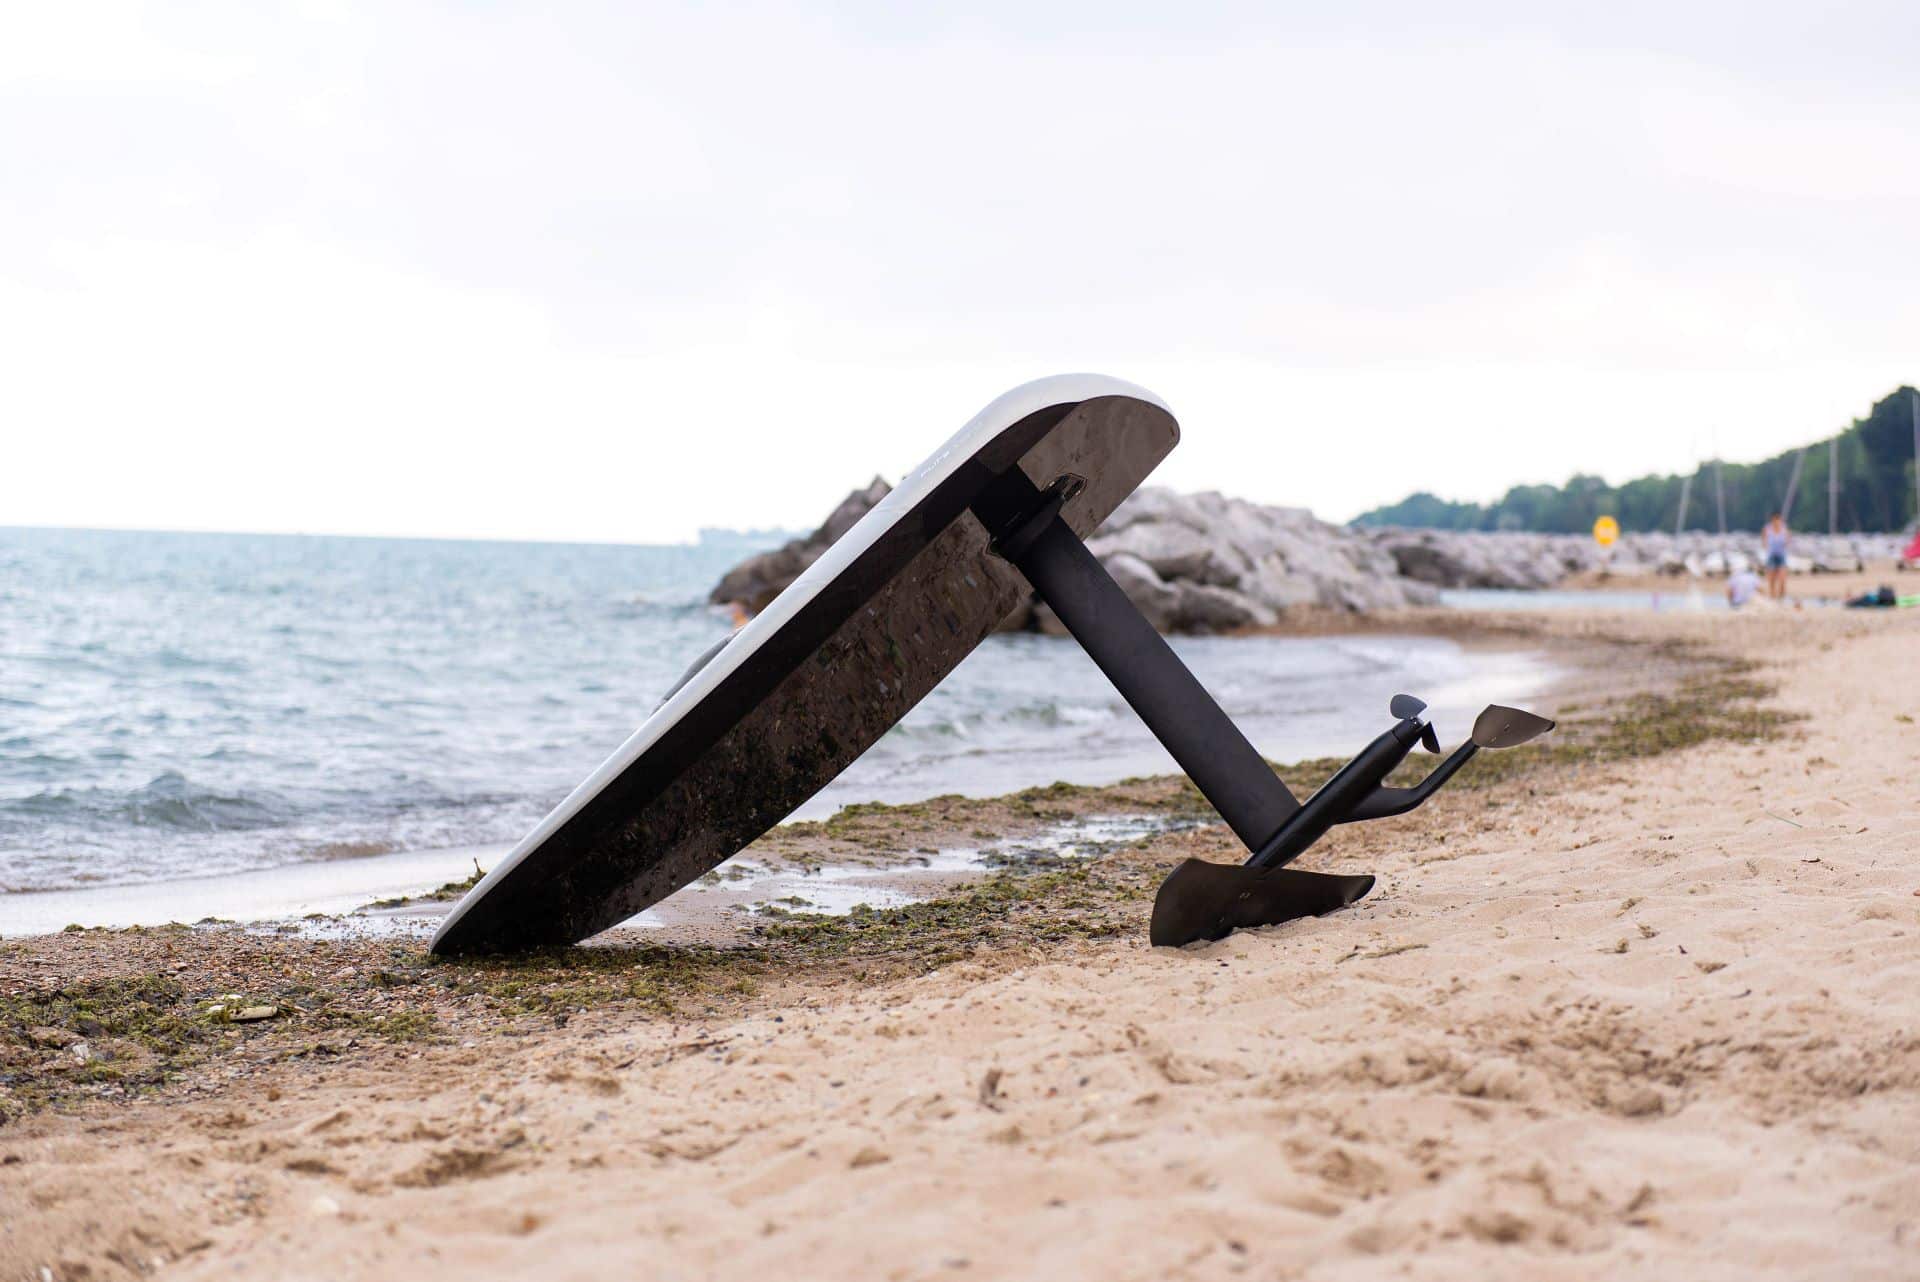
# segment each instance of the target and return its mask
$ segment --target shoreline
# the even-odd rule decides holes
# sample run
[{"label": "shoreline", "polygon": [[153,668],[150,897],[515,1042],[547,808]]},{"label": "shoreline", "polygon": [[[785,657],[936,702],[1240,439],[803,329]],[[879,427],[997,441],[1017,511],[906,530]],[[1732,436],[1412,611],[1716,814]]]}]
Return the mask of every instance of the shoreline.
[{"label": "shoreline", "polygon": [[[0,894],[0,940],[53,934],[71,925],[116,928],[216,921],[264,927],[293,926],[324,916],[323,930],[364,929],[367,933],[418,934],[432,929],[447,904],[370,922],[362,910],[385,901],[412,900],[438,886],[466,878],[474,867],[490,868],[512,848],[508,842],[293,862],[235,872]],[[1550,703],[1554,685],[1568,678],[1567,658],[1546,645],[1524,644],[1525,635],[1470,623],[1463,630],[1439,608],[1394,612],[1387,627],[1342,626],[1332,613],[1292,631],[1261,633],[1294,637],[1395,636],[1445,639],[1471,653],[1508,660],[1515,669],[1510,678],[1491,666],[1424,692],[1444,727],[1463,728],[1473,708],[1493,698]],[[1156,760],[1170,770],[1164,751],[1152,743],[1150,751],[1109,763],[1076,763],[1065,778],[1030,778],[999,797],[1061,783],[1095,789],[1114,786],[1137,769],[1152,774]],[[809,803],[766,838],[717,870],[724,879],[759,862],[758,850],[785,829],[831,819],[833,812]],[[669,900],[628,925],[654,927],[712,918],[715,909]],[[932,798],[902,795],[900,787],[877,785],[853,806],[866,807],[881,801],[908,808]],[[1351,752],[1363,743],[1325,735],[1296,741],[1317,756]],[[957,794],[977,800],[993,801],[997,794],[977,785]],[[877,900],[892,900],[900,888],[873,881]],[[945,838],[957,849],[979,844],[959,832]],[[806,892],[770,884],[768,899]],[[936,858],[953,850],[923,852]]]},{"label": "shoreline", "polygon": [[[236,930],[87,932],[0,943],[0,1001],[36,992],[31,1035],[9,1022],[14,1118],[0,1132],[1,1268],[137,1277],[121,1260],[161,1260],[185,1277],[380,1276],[406,1266],[501,1278],[559,1261],[579,1275],[633,1267],[733,1276],[779,1268],[812,1276],[868,1274],[1042,1276],[1104,1264],[1122,1277],[1236,1271],[1303,1277],[1437,1270],[1488,1276],[1904,1276],[1920,1236],[1919,1045],[1920,906],[1907,836],[1919,815],[1902,779],[1916,706],[1891,708],[1880,674],[1920,643],[1920,619],[1777,613],[1732,630],[1719,618],[1607,614],[1487,618],[1494,635],[1525,631],[1595,658],[1554,692],[1562,732],[1474,765],[1431,805],[1399,820],[1348,828],[1305,862],[1382,876],[1376,892],[1347,911],[1178,951],[1148,949],[1141,924],[1157,878],[1184,856],[1232,857],[1222,825],[1174,829],[1025,874],[1006,870],[921,903],[848,916],[756,919],[745,944],[629,940],[520,958],[434,964],[397,942],[274,940]],[[832,850],[892,859],[931,832],[1053,822],[1110,799],[1102,790],[1037,789],[1013,799],[865,808],[797,835]],[[241,1026],[194,1015],[229,986],[287,1010]],[[1170,815],[1200,804],[1182,780],[1123,784]],[[61,1088],[23,1111],[20,1075]]]},{"label": "shoreline", "polygon": [[[1795,573],[1788,576],[1788,603],[1797,599],[1810,602],[1840,603],[1886,584],[1894,587],[1897,592],[1920,591],[1920,575],[1899,568],[1898,561],[1873,561],[1860,571]],[[1684,591],[1696,588],[1718,599],[1725,591],[1726,576],[1695,578],[1649,574],[1623,574],[1600,571],[1572,575],[1550,590],[1681,595]]]}]

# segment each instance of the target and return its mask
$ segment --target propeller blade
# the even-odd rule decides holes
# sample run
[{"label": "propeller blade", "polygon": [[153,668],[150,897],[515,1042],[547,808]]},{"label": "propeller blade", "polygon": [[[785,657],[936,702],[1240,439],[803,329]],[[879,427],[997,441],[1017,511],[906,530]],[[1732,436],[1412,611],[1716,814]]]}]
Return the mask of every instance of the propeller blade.
[{"label": "propeller blade", "polygon": [[1393,696],[1390,705],[1390,714],[1398,719],[1418,718],[1427,706],[1424,701],[1410,694],[1401,693]]},{"label": "propeller blade", "polygon": [[1430,753],[1437,754],[1442,750],[1434,726],[1429,722],[1422,726],[1421,745]]},{"label": "propeller blade", "polygon": [[1519,709],[1491,704],[1478,716],[1472,731],[1472,741],[1481,748],[1490,749],[1509,748],[1529,741],[1553,729],[1556,722]]}]

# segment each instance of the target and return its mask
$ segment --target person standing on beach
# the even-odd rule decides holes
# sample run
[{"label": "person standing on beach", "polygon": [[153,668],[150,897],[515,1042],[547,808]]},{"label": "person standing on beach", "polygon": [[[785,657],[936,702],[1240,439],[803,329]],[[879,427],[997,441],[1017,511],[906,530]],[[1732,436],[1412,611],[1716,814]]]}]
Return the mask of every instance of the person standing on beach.
[{"label": "person standing on beach", "polygon": [[1784,600],[1787,593],[1787,564],[1788,532],[1782,513],[1774,512],[1763,530],[1768,597],[1774,600]]}]

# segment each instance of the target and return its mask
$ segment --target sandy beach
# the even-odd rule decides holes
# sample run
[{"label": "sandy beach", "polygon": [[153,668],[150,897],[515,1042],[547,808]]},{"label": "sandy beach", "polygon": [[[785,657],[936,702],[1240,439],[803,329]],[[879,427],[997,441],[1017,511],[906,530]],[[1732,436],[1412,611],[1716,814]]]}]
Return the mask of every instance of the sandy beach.
[{"label": "sandy beach", "polygon": [[[1789,578],[1788,599],[1825,605],[1840,603],[1888,585],[1898,596],[1920,591],[1920,575],[1896,561],[1873,560],[1857,571],[1840,573],[1796,574]],[[1695,591],[1718,600],[1724,597],[1727,581],[1723,578],[1693,579],[1646,574],[1617,574],[1593,573],[1572,576],[1557,586],[1560,591],[1607,591],[1625,594],[1657,594],[1681,597]]]},{"label": "sandy beach", "polygon": [[431,964],[409,940],[282,938],[231,928],[74,932],[0,947],[0,1278],[1035,1277],[1910,1278],[1920,1273],[1920,737],[1920,611],[1780,610],[1749,615],[1518,615],[1480,622],[1579,660],[1548,706],[1563,728],[1543,743],[1478,761],[1457,787],[1406,819],[1346,828],[1310,853],[1306,866],[1379,874],[1375,894],[1346,912],[1172,952],[1144,942],[1152,886],[1181,857],[1234,858],[1231,838],[1177,778],[871,811],[793,837],[792,859],[831,844],[884,859],[1078,814],[1145,813],[1181,822],[1100,856],[933,887],[933,900],[847,918],[763,917],[738,927],[501,962]]}]

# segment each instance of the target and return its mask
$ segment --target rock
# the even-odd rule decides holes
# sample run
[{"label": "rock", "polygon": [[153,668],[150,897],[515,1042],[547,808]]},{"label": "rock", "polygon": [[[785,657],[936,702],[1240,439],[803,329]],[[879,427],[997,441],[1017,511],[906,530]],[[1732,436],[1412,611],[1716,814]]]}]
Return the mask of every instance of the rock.
[{"label": "rock", "polygon": [[877,476],[865,488],[853,491],[836,507],[821,526],[805,538],[793,540],[778,549],[755,555],[729,571],[708,595],[710,604],[737,604],[750,613],[758,613],[888,493],[892,486]]},{"label": "rock", "polygon": [[[1761,544],[1758,532],[1732,532],[1724,536],[1702,532],[1628,531],[1609,550],[1601,549],[1588,535],[1380,528],[1367,531],[1371,540],[1393,557],[1400,574],[1443,588],[1539,589],[1552,587],[1573,576],[1587,574],[1609,577],[1650,575],[1721,577],[1743,568],[1761,567]],[[1867,559],[1893,559],[1898,551],[1896,536],[1794,533],[1788,563],[1789,573],[1855,572],[1864,568]]]},{"label": "rock", "polygon": [[1113,557],[1127,557],[1147,566],[1159,580],[1175,579],[1202,585],[1229,586],[1239,581],[1246,569],[1245,562],[1217,541],[1178,519],[1135,521],[1115,529],[1112,521],[1095,535],[1097,555],[1111,567]]},{"label": "rock", "polygon": [[1540,589],[1553,586],[1571,574],[1598,568],[1602,563],[1599,549],[1588,540],[1584,545],[1567,536],[1401,529],[1372,530],[1373,542],[1392,557],[1400,574],[1440,588]]},{"label": "rock", "polygon": [[[1127,552],[1119,552],[1102,559],[1102,563],[1116,583],[1155,628],[1162,633],[1174,631],[1179,612],[1179,593],[1159,575],[1149,563]],[[1042,606],[1048,615],[1052,615],[1050,608]]]},{"label": "rock", "polygon": [[[1432,603],[1437,597],[1431,587],[1402,576],[1392,556],[1365,533],[1319,521],[1303,509],[1269,507],[1211,493],[1185,495],[1152,487],[1132,494],[1087,543],[1141,612],[1163,633],[1209,633],[1272,626],[1289,610],[1304,607],[1359,611]],[[746,561],[725,575],[709,599],[758,611],[888,491],[879,481],[849,496],[815,534]],[[1001,628],[1064,633],[1058,618],[1043,604],[1031,602],[1014,611]]]},{"label": "rock", "polygon": [[[1292,610],[1307,608],[1360,612],[1434,603],[1443,588],[1534,590],[1554,587],[1575,576],[1720,576],[1760,565],[1758,533],[1628,531],[1609,549],[1601,549],[1588,535],[1384,528],[1361,530],[1322,522],[1303,509],[1265,506],[1211,492],[1187,495],[1149,487],[1130,496],[1086,542],[1129,597],[1161,632],[1222,632],[1271,626]],[[709,598],[758,612],[889,491],[878,478],[865,489],[850,493],[814,534],[743,562],[724,577]],[[1863,568],[1867,559],[1896,559],[1899,536],[1795,534],[1788,564],[1792,573],[1850,572]],[[1030,601],[1012,612],[1001,628],[1061,634],[1065,628],[1045,605]]]},{"label": "rock", "polygon": [[1264,506],[1210,492],[1185,496],[1160,488],[1147,488],[1131,495],[1087,543],[1131,597],[1163,631],[1202,632],[1269,626],[1290,609],[1305,607],[1360,611],[1429,603],[1436,598],[1431,589],[1403,577],[1392,559],[1360,532],[1319,521],[1303,509]]},{"label": "rock", "polygon": [[1275,610],[1244,594],[1229,588],[1206,584],[1187,585],[1182,589],[1175,630],[1182,632],[1217,632],[1274,625],[1280,617]]}]

